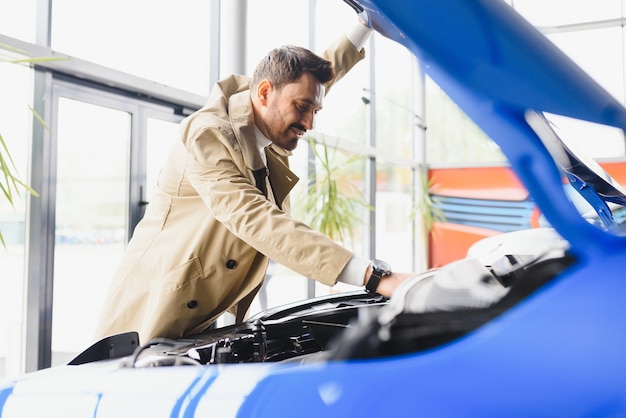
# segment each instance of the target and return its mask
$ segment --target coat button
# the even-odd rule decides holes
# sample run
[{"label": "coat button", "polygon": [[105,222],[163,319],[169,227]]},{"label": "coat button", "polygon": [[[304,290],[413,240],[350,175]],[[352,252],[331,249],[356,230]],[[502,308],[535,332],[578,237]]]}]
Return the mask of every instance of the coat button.
[{"label": "coat button", "polygon": [[198,302],[195,300],[191,300],[187,302],[187,308],[192,309],[196,308],[198,306]]},{"label": "coat button", "polygon": [[226,263],[226,267],[229,269],[235,269],[237,266],[237,262],[235,260],[229,259]]}]

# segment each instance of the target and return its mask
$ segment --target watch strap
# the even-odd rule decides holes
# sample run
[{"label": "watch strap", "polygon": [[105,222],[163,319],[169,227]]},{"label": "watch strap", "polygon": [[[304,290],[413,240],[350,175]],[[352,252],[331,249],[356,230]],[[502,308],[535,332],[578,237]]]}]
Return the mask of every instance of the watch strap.
[{"label": "watch strap", "polygon": [[382,276],[378,270],[374,267],[372,269],[372,273],[366,285],[366,290],[371,293],[376,293],[376,289],[377,289],[379,284],[382,277]]},{"label": "watch strap", "polygon": [[382,278],[383,277],[391,274],[391,270],[387,263],[377,259],[372,262],[372,272],[365,287],[368,292],[373,293],[377,293],[376,290]]}]

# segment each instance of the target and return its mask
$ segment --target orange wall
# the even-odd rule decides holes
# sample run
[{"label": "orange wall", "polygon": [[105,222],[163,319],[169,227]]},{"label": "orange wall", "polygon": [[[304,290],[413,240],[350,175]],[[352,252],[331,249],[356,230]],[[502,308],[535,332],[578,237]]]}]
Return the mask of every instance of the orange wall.
[{"label": "orange wall", "polygon": [[524,200],[528,197],[528,193],[510,168],[506,167],[474,167],[472,168],[465,167],[461,168],[435,168],[430,170],[429,176],[433,184],[431,192],[438,195],[490,199],[515,200]]},{"label": "orange wall", "polygon": [[[462,168],[432,168],[429,173],[433,186],[430,193],[437,195],[467,198],[486,199],[512,201],[519,201],[528,199],[528,192],[509,167],[464,167]],[[436,222],[433,226],[429,239],[429,267],[438,267],[464,257],[471,245],[482,238],[501,233],[492,230],[444,222]],[[626,185],[626,161],[613,161],[599,163],[620,185]],[[531,216],[531,225],[535,225],[540,212],[536,209]]]},{"label": "orange wall", "polygon": [[[509,167],[464,167],[462,168],[435,168],[430,170],[429,175],[433,185],[430,192],[437,195],[471,198],[518,201],[527,199],[528,193]],[[434,222],[429,239],[429,267],[439,267],[452,261],[464,258],[470,246],[481,238],[497,234],[497,231],[445,222]]]}]

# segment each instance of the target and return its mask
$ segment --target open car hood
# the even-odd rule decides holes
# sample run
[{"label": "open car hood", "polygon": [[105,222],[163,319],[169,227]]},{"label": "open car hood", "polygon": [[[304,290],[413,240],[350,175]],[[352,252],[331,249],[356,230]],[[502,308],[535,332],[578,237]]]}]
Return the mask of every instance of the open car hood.
[{"label": "open car hood", "polygon": [[[624,249],[626,240],[598,230],[583,219],[567,197],[562,186],[563,173],[554,162],[552,154],[544,142],[550,135],[536,116],[527,116],[548,113],[626,129],[626,109],[611,95],[536,29],[505,3],[499,0],[449,1],[443,3],[429,0],[401,1],[348,1],[357,10],[366,10],[377,32],[406,46],[418,59],[423,69],[470,118],[500,146],[517,175],[524,184],[548,221],[570,243],[573,253],[587,253],[590,245]],[[585,197],[596,210],[607,211],[602,202],[616,197],[597,181],[568,172],[595,190]],[[568,167],[583,169],[580,159]],[[588,168],[587,173],[598,172]]]}]

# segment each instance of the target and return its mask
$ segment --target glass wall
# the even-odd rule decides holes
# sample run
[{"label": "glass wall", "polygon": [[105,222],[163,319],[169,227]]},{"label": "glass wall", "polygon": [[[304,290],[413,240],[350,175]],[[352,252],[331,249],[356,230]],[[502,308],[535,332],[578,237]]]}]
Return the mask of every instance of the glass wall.
[{"label": "glass wall", "polygon": [[[372,51],[369,42],[365,47],[366,58],[355,66],[342,80],[332,87],[324,101],[324,108],[318,115],[316,119],[316,131],[321,132],[325,138],[331,136],[342,140],[363,145],[368,144],[368,115],[369,109],[363,99],[368,97],[366,91],[370,86],[371,75],[370,66]],[[317,1],[315,11],[315,36],[313,40],[313,46],[317,52],[321,52],[341,35],[351,29],[356,22],[354,12],[348,7],[341,7],[333,2]]]},{"label": "glass wall", "polygon": [[63,97],[59,101],[58,127],[56,131],[57,155],[55,230],[53,321],[52,348],[54,354],[53,363],[67,362],[72,359],[77,350],[90,344],[93,338],[93,325],[97,320],[102,298],[106,293],[116,265],[124,249],[128,190],[131,129],[131,115],[126,112]]},{"label": "glass wall", "polygon": [[28,42],[34,42],[36,34],[35,30],[37,18],[37,10],[38,0],[0,0],[0,34],[16,38]]},{"label": "glass wall", "polygon": [[[26,223],[26,194],[22,187],[17,190],[11,188],[13,195],[13,206],[0,192],[0,229],[5,245],[0,245],[0,377],[8,372],[13,374],[19,371],[20,341],[22,322]],[[28,181],[28,155],[31,114],[29,107],[31,100],[31,72],[28,68],[0,62],[0,135],[11,153],[12,162],[5,159],[11,171],[24,181]],[[1,154],[7,158],[3,148]]]},{"label": "glass wall", "polygon": [[[532,23],[545,33],[548,38],[620,102],[625,103],[626,98],[625,57],[624,7],[625,3],[621,0],[603,0],[592,4],[584,2],[573,7],[565,1],[552,0],[545,2],[521,1],[515,0],[514,7]],[[607,134],[609,130],[599,126],[592,126],[588,124],[583,128],[580,123],[561,119],[559,123],[576,142],[579,148],[595,158],[618,158],[625,156],[624,135]]]},{"label": "glass wall", "polygon": [[66,54],[163,84],[207,96],[210,88],[209,68],[210,62],[210,45],[213,35],[211,29],[211,2],[204,0],[184,0],[175,2],[147,0],[112,0],[104,2],[73,0],[52,0],[51,48]]},{"label": "glass wall", "polygon": [[[574,3],[563,0],[507,0],[509,4],[540,31],[610,93],[623,103],[626,99],[624,10],[625,2],[621,0],[608,0]],[[477,163],[505,163],[505,159],[495,144],[461,112],[430,79],[427,83],[428,160],[430,164],[445,164],[465,165]],[[602,146],[590,145],[588,139],[592,133],[587,129],[578,132],[580,147],[589,151],[591,156],[598,158],[624,158],[624,138],[617,135],[611,135]],[[562,119],[563,126],[570,131],[577,130],[577,126]],[[595,138],[600,137],[601,127],[593,131]]]}]

